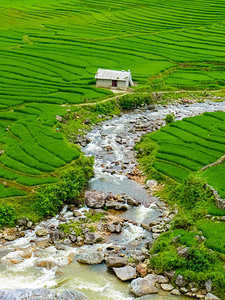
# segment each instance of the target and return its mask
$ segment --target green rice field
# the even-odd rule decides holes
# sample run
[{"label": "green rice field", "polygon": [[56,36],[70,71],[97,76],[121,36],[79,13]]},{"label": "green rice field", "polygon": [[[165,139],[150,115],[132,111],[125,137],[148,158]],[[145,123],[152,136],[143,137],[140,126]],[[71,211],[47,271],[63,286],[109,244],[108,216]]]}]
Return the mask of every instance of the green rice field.
[{"label": "green rice field", "polygon": [[[166,1],[144,0],[140,2],[123,0],[118,2],[107,1],[53,0],[1,0],[0,7],[0,147],[5,152],[0,157],[0,182],[15,185],[11,190],[5,186],[0,189],[0,197],[23,195],[28,187],[57,181],[56,170],[67,165],[79,157],[79,151],[68,143],[60,132],[56,132],[57,121],[54,116],[59,115],[63,116],[67,113],[65,105],[94,102],[113,96],[111,91],[96,88],[94,76],[98,68],[102,68],[131,70],[134,81],[138,83],[137,88],[146,88],[151,90],[202,89],[222,89],[225,84],[225,59],[224,55],[225,45],[225,4],[223,0]],[[211,136],[209,151],[206,146],[199,142],[200,137],[196,136],[196,144],[203,154],[199,158],[196,153],[191,160],[178,155],[181,151],[192,133],[186,132],[176,153],[179,158],[178,165],[175,165],[170,152],[165,151],[162,144],[155,163],[162,173],[169,161],[170,167],[178,171],[177,180],[185,177],[190,170],[196,170],[207,162],[215,160],[223,150],[223,144],[218,145]],[[169,136],[175,141],[181,128],[176,128],[177,132]],[[194,152],[189,144],[188,153]],[[160,134],[170,134],[161,131]]]},{"label": "green rice field", "polygon": [[[179,182],[181,182],[188,177],[190,173],[199,171],[205,166],[215,162],[225,154],[225,112],[219,112],[209,113],[207,112],[202,115],[186,118],[181,121],[174,122],[167,126],[163,127],[158,131],[150,134],[145,137],[138,147],[145,149],[146,145],[153,141],[155,142],[154,147],[157,148],[156,154],[152,156],[151,162],[153,167],[159,172]],[[220,196],[225,198],[224,178],[225,168],[225,163],[223,163],[209,168],[199,173],[202,177],[206,179],[208,183],[218,190]]]}]

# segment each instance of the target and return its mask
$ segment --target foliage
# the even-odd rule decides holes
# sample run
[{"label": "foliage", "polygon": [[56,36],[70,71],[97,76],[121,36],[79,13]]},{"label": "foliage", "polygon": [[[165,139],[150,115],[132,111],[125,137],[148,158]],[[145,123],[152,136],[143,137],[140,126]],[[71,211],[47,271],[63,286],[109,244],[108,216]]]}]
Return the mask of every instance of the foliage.
[{"label": "foliage", "polygon": [[0,207],[0,227],[6,226],[11,227],[15,226],[15,223],[17,219],[17,216],[14,211],[13,207],[6,204],[1,204]]},{"label": "foliage", "polygon": [[83,234],[82,229],[80,226],[81,226],[82,223],[83,225],[83,221],[74,221],[76,222],[65,223],[59,224],[59,229],[63,231],[65,233],[69,233],[74,232],[76,236],[81,236]]},{"label": "foliage", "polygon": [[182,205],[183,206],[188,209],[193,209],[194,207],[195,211],[199,204],[202,205],[207,202],[215,200],[213,194],[211,190],[207,185],[205,181],[201,178],[191,174],[185,181],[185,182],[177,187],[171,195],[170,199],[176,201],[178,200]]},{"label": "foliage", "polygon": [[119,105],[120,105],[122,109],[127,110],[129,110],[137,108],[145,105],[150,104],[152,103],[152,99],[151,94],[144,94],[136,93],[134,94],[128,94],[124,96],[120,97],[119,101]]},{"label": "foliage", "polygon": [[174,120],[174,116],[171,114],[167,114],[165,120],[167,125],[168,124],[169,124],[173,122]]},{"label": "foliage", "polygon": [[61,176],[60,181],[57,185],[52,185],[39,189],[34,204],[34,209],[38,215],[45,217],[46,216],[53,216],[56,214],[63,203],[76,203],[84,188],[87,182],[93,175],[93,159],[84,156],[75,164],[74,164],[72,169],[66,172]]},{"label": "foliage", "polygon": [[104,211],[103,213],[97,213],[89,212],[89,211],[85,213],[85,215],[87,218],[89,222],[97,222],[101,220],[105,215]]}]

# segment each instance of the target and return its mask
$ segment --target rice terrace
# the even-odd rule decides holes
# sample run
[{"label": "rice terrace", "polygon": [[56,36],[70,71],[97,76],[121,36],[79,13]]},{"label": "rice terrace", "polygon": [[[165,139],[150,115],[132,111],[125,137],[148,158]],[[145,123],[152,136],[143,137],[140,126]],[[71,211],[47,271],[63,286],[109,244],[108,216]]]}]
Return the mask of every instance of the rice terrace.
[{"label": "rice terrace", "polygon": [[[225,88],[225,2],[221,0],[153,0],[131,1],[86,0],[0,0],[0,299],[81,299],[146,299],[169,300],[195,298],[209,300],[225,299]],[[82,264],[90,264],[87,270]]]}]

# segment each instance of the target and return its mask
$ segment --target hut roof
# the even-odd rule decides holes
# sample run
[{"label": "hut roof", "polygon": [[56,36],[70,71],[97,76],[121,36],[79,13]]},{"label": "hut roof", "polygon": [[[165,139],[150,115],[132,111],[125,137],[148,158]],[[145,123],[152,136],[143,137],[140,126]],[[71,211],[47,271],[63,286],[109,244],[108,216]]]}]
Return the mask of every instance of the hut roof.
[{"label": "hut roof", "polygon": [[104,69],[98,69],[98,70],[95,76],[96,79],[101,79],[118,80],[125,81],[129,79],[130,80],[132,81],[131,77],[131,73],[128,69],[128,71],[120,71]]}]

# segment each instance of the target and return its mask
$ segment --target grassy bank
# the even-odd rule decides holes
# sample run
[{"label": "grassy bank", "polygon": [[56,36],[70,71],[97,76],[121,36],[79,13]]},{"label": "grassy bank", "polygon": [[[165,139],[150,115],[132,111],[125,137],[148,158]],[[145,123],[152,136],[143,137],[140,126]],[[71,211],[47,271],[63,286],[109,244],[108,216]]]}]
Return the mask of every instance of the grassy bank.
[{"label": "grassy bank", "polygon": [[[225,112],[207,113],[200,116],[185,119],[181,121],[174,122],[162,128],[158,131],[144,136],[134,148],[139,151],[138,158],[149,179],[155,179],[162,183],[164,187],[156,193],[179,211],[174,219],[169,230],[157,239],[151,251],[152,257],[150,261],[151,266],[159,272],[175,270],[177,275],[181,273],[188,282],[195,282],[197,288],[205,289],[205,281],[212,280],[213,292],[218,295],[221,299],[225,299],[225,240],[224,236],[225,230],[225,222],[217,221],[217,217],[225,216],[225,212],[216,207],[213,193],[207,185],[207,181],[218,190],[223,197],[224,175],[224,164],[209,168],[205,171],[201,171],[202,167],[216,161],[224,152],[223,135],[224,137],[223,126]],[[185,255],[180,254],[180,250],[187,247]],[[218,167],[222,172],[214,171]]]},{"label": "grassy bank", "polygon": [[[54,136],[57,143],[50,146],[55,148],[54,150],[64,154],[68,158],[66,150],[70,149],[76,153],[76,157],[71,161],[69,161],[61,166],[56,167],[50,172],[29,177],[29,181],[22,181],[23,175],[18,172],[20,176],[20,185],[14,176],[9,178],[0,186],[2,192],[0,193],[1,201],[0,212],[1,210],[0,226],[14,226],[19,218],[27,217],[33,221],[37,222],[45,217],[55,215],[63,204],[74,203],[78,205],[82,203],[82,193],[87,182],[93,174],[93,158],[86,158],[81,152],[80,148],[77,144],[77,137],[82,136],[90,129],[92,125],[104,120],[120,112],[120,108],[114,99],[105,103],[82,107],[63,107],[62,122],[55,120],[52,128],[49,127],[48,144],[51,140],[51,136]],[[44,158],[51,164],[54,162],[49,157]],[[2,158],[6,159],[8,155],[3,155]],[[62,142],[64,143],[64,147],[60,148]],[[10,172],[16,176],[17,172]],[[5,171],[2,175],[5,176]],[[46,182],[45,178],[49,179]]]}]

